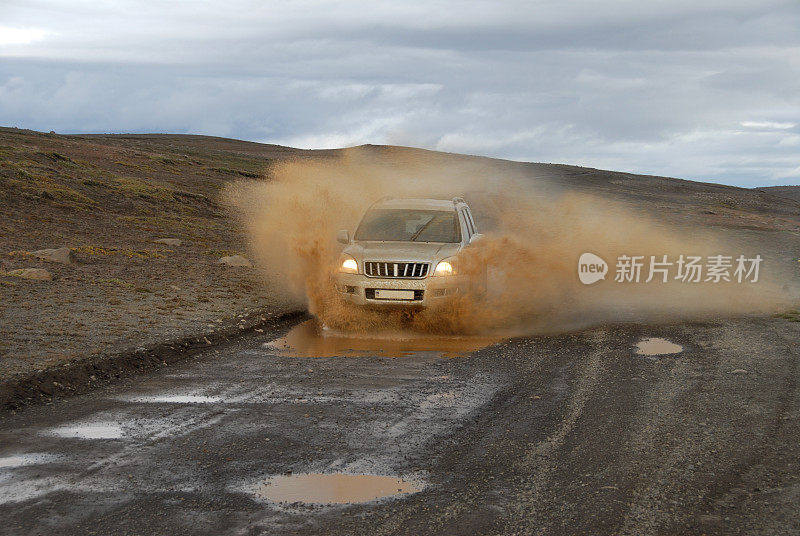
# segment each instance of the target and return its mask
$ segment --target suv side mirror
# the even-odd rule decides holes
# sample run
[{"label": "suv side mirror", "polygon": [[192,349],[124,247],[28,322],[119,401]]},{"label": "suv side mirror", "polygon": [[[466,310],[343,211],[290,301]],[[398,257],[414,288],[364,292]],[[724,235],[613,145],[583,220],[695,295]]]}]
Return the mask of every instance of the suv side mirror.
[{"label": "suv side mirror", "polygon": [[347,230],[341,230],[337,233],[336,237],[337,241],[343,244],[348,244],[350,241],[349,231]]},{"label": "suv side mirror", "polygon": [[472,244],[483,238],[484,235],[479,233],[475,233],[471,238],[470,237],[469,244]]}]

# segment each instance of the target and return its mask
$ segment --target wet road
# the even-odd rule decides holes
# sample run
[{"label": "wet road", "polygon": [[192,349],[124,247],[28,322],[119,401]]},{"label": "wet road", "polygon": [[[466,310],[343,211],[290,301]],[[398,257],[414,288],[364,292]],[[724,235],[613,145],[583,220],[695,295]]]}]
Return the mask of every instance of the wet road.
[{"label": "wet road", "polygon": [[[565,335],[460,344],[457,358],[438,343],[375,353],[362,341],[319,352],[329,357],[300,357],[287,349],[283,331],[250,336],[148,375],[51,405],[29,408],[0,419],[0,534],[796,534],[800,532],[800,403],[798,388],[800,324],[769,318],[664,326],[623,325]],[[385,499],[362,503],[325,505],[271,501],[264,491],[292,474],[368,474],[400,478],[404,485]],[[650,356],[641,348],[674,348],[681,352]]]}]

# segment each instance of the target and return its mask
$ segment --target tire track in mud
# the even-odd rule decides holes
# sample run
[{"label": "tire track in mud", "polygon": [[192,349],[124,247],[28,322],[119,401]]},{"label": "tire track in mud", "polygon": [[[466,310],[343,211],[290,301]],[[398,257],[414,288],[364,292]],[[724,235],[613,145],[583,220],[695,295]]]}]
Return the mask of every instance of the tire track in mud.
[{"label": "tire track in mud", "polygon": [[516,472],[524,476],[524,482],[520,482],[514,502],[508,506],[504,518],[505,528],[513,533],[521,532],[526,533],[548,533],[547,528],[560,518],[541,515],[541,509],[531,509],[531,505],[539,505],[548,501],[548,490],[552,488],[553,473],[557,466],[557,451],[563,448],[567,436],[573,432],[578,421],[583,416],[586,405],[593,396],[599,385],[604,371],[603,360],[607,353],[609,333],[599,330],[585,333],[581,342],[588,346],[588,355],[579,357],[576,364],[577,368],[576,377],[569,397],[565,405],[565,414],[556,429],[543,441],[528,444],[520,460],[516,462]]},{"label": "tire track in mud", "polygon": [[[503,346],[501,356],[495,353],[474,359],[480,366],[501,370],[506,381],[502,389],[481,411],[480,415],[432,451],[429,456],[439,459],[432,474],[431,490],[406,499],[404,508],[384,517],[378,513],[369,530],[359,534],[424,534],[511,533],[513,520],[530,518],[529,499],[525,492],[537,485],[542,492],[549,469],[539,463],[541,455],[548,455],[557,450],[580,416],[592,390],[597,386],[602,370],[600,354],[583,361],[581,356],[604,337],[600,333],[554,338],[517,339]],[[472,477],[465,481],[462,476],[467,468]],[[519,493],[526,497],[520,502]]]},{"label": "tire track in mud", "polygon": [[[39,496],[0,505],[0,514],[9,521],[0,534],[26,534],[57,526],[63,534],[85,533],[88,529],[124,534],[128,522],[148,533],[389,535],[416,534],[796,534],[800,519],[795,503],[800,491],[796,461],[800,456],[800,407],[796,374],[800,365],[800,325],[764,318],[663,326],[620,325],[557,336],[513,339],[460,358],[297,358],[278,355],[263,346],[266,334],[225,347],[231,354],[202,357],[163,373],[47,408],[28,408],[0,426],[1,454],[8,462],[38,453],[40,462],[1,469],[0,490],[15,482],[40,488]],[[288,472],[359,472],[422,478],[425,485],[419,493],[389,500],[340,506],[279,505],[256,499],[251,489],[268,477]],[[82,442],[40,432],[90,422],[94,418],[139,427],[125,439]],[[637,340],[658,336],[684,346],[683,353],[655,358],[635,354]]]},{"label": "tire track in mud", "polygon": [[[484,361],[481,365],[504,369],[505,385],[476,418],[430,453],[439,459],[432,470],[431,488],[402,502],[402,508],[371,512],[368,524],[348,526],[356,534],[584,534],[620,534],[729,533],[731,527],[719,524],[723,517],[708,514],[708,504],[726,500],[732,477],[756,463],[765,455],[781,458],[779,450],[766,448],[772,440],[785,442],[797,410],[796,380],[791,379],[799,364],[784,326],[769,320],[743,320],[722,323],[657,326],[629,325],[599,329],[568,336],[511,341],[503,349],[503,366]],[[662,337],[685,346],[678,355],[648,357],[635,354],[636,342],[649,337]],[[765,365],[766,385],[776,385],[775,393],[765,394],[763,380],[752,390],[734,384],[746,376],[728,373],[740,366],[754,370]],[[788,534],[785,521],[759,521],[758,509],[770,509],[769,504],[754,505],[749,516],[739,515],[738,526],[774,524],[774,530],[763,533]],[[748,421],[747,408],[758,408],[767,418],[751,427],[757,442],[740,432]],[[782,357],[769,366],[754,348],[773,348]],[[792,485],[771,489],[772,494],[782,493],[781,504],[789,508]],[[780,464],[785,465],[791,454],[784,454]]]},{"label": "tire track in mud", "polygon": [[[749,533],[735,528],[730,519],[739,517],[740,505],[747,497],[745,481],[749,473],[774,451],[774,444],[786,422],[787,413],[798,406],[797,383],[798,362],[784,358],[776,368],[768,356],[756,356],[751,349],[769,341],[769,345],[790,355],[797,342],[792,341],[765,322],[760,322],[764,329],[761,334],[762,341],[755,341],[753,335],[743,338],[732,326],[717,326],[721,332],[714,338],[724,341],[724,346],[707,340],[702,358],[693,355],[679,363],[645,402],[641,417],[635,428],[643,432],[637,438],[637,450],[652,455],[630,460],[631,466],[653,476],[639,484],[632,495],[629,510],[620,529],[620,534],[643,535],[696,531],[710,534],[725,533]],[[749,374],[768,374],[774,377],[768,382],[777,389],[754,392],[735,383],[747,382],[745,374],[730,374],[735,370],[747,370]],[[764,418],[742,422],[742,426],[725,426],[743,420],[739,411],[760,412]],[[725,451],[720,446],[727,444],[739,444],[739,449]],[[712,414],[724,417],[723,422],[713,422]]]},{"label": "tire track in mud", "polygon": [[[484,406],[477,418],[468,424],[453,437],[444,440],[429,454],[433,458],[441,456],[445,462],[437,466],[431,484],[433,492],[439,495],[445,489],[446,501],[429,496],[410,498],[408,507],[381,520],[373,530],[375,535],[386,535],[415,533],[442,534],[476,531],[494,526],[496,515],[499,510],[492,505],[496,500],[487,499],[492,481],[498,478],[496,471],[483,466],[481,462],[474,459],[476,452],[490,453],[494,442],[504,438],[495,434],[494,425],[490,422],[506,414],[509,410],[527,402],[529,397],[520,390],[511,388],[507,385]],[[469,482],[458,482],[456,477],[464,466],[469,466],[475,473]],[[514,350],[514,343],[504,346],[503,356],[508,357]],[[531,364],[540,363],[546,356],[538,355],[531,358]],[[476,505],[484,505],[491,504],[491,514],[483,507],[476,511]],[[420,522],[421,516],[425,516],[425,523]],[[434,506],[429,506],[428,501],[432,502]]]}]

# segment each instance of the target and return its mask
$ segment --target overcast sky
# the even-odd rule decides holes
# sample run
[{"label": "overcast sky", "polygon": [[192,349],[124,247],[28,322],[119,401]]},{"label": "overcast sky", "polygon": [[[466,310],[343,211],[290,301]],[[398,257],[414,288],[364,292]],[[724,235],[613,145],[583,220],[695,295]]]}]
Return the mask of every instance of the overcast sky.
[{"label": "overcast sky", "polygon": [[66,133],[105,132],[158,132],[207,134],[308,148],[323,148],[386,143],[531,161],[564,163],[749,186],[800,184],[800,0],[543,0],[470,2],[463,0],[390,1],[198,1],[0,0],[0,125]]}]

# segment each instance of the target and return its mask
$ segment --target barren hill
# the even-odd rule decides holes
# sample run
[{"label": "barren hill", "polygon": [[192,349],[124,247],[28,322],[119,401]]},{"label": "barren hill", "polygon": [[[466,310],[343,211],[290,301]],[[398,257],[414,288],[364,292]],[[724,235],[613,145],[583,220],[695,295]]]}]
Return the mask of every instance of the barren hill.
[{"label": "barren hill", "polygon": [[[340,154],[340,150],[312,151],[215,137],[160,134],[60,135],[0,127],[0,303],[0,378],[45,366],[174,337],[211,330],[223,323],[238,323],[240,315],[278,313],[300,305],[278,300],[262,283],[254,270],[217,264],[222,256],[247,253],[243,237],[219,204],[219,192],[232,180],[269,176],[270,165],[285,158],[330,158]],[[445,162],[479,161],[490,164],[499,173],[515,173],[564,188],[592,192],[624,200],[669,222],[775,232],[800,230],[800,202],[776,189],[758,190],[554,164],[523,163],[398,147],[364,146],[389,165],[401,165],[405,159],[424,159]],[[30,254],[35,250],[70,247],[76,260],[73,264],[48,263]],[[17,269],[41,268],[51,272],[54,281],[34,281],[8,275]],[[182,240],[179,246],[154,242],[165,238]]]},{"label": "barren hill", "polygon": [[757,190],[773,195],[786,198],[800,203],[800,185],[792,185],[790,186],[778,186],[757,188]]}]

